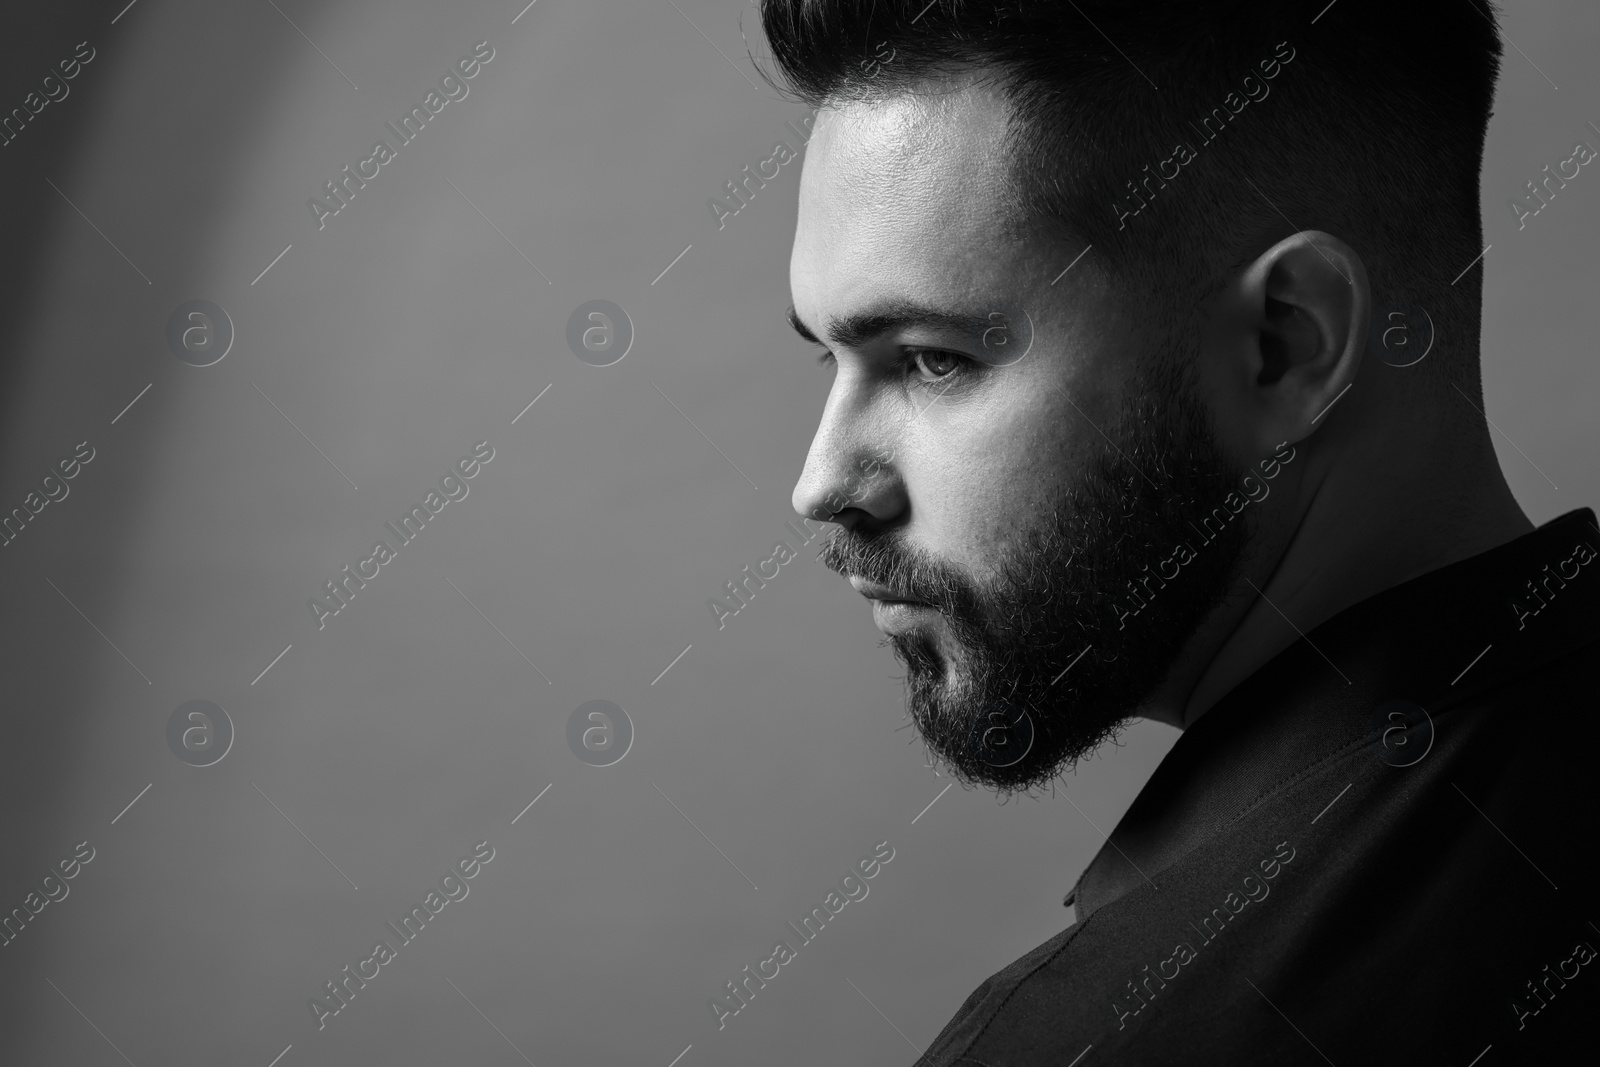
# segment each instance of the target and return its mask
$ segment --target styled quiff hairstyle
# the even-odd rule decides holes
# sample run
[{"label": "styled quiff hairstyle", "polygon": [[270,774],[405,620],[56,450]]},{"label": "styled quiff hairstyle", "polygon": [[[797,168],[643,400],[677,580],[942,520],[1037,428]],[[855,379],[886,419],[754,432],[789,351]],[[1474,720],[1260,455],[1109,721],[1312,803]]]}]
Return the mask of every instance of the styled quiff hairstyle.
[{"label": "styled quiff hairstyle", "polygon": [[1477,400],[1482,265],[1454,280],[1482,249],[1478,177],[1502,49],[1490,0],[988,0],[759,0],[760,16],[774,61],[791,94],[813,107],[937,92],[952,74],[972,73],[1001,89],[1013,112],[1006,142],[1013,158],[1005,214],[1009,236],[1047,233],[1063,243],[1063,265],[1089,244],[1093,267],[1168,328],[1182,328],[1265,227],[1327,230],[1356,248],[1368,270],[1376,315],[1407,303],[1429,311],[1440,355],[1417,366],[1447,392],[1452,381]]}]

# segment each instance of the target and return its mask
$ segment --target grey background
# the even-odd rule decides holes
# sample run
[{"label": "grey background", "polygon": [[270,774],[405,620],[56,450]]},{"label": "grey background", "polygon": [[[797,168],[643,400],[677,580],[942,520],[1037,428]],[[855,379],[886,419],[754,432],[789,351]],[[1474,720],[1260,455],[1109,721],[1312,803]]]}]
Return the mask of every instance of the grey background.
[{"label": "grey background", "polygon": [[[98,55],[0,156],[5,241],[0,510],[9,510],[85,438],[97,456],[0,556],[6,743],[0,749],[0,910],[9,911],[82,839],[97,855],[0,957],[0,1061],[40,1065],[245,1063],[314,1064],[472,1062],[572,1064],[699,1064],[910,1061],[981,979],[1067,925],[1061,898],[1177,734],[1145,723],[1070,778],[1070,795],[1003,805],[935,776],[904,720],[898,670],[858,595],[813,560],[815,541],[719,633],[704,600],[770,553],[831,379],[783,323],[798,160],[719,232],[705,202],[806,115],[758,80],[744,53],[764,53],[754,9],[726,0],[537,1],[451,3],[147,0],[8,14],[0,103],[8,111],[84,38]],[[1535,522],[1599,500],[1593,324],[1600,176],[1589,167],[1520,233],[1504,201],[1581,139],[1600,146],[1600,9],[1573,1],[1509,5],[1507,55],[1484,173],[1485,392],[1507,478]],[[471,887],[320,1033],[305,1002],[482,838],[497,850]],[[719,1034],[706,1003],[882,839],[896,855],[855,902]],[[497,457],[320,633],[305,603],[484,437]],[[485,37],[496,58],[320,233],[305,203]],[[164,347],[167,314],[192,297],[225,307],[238,333],[230,354],[209,368],[185,366]],[[564,344],[569,312],[602,297],[627,309],[637,333],[630,355],[610,368],[586,366]],[[214,767],[188,767],[166,748],[166,718],[189,699],[215,700],[234,721],[234,748]],[[633,750],[616,766],[591,768],[567,749],[567,716],[593,698],[617,702],[635,724]]]}]

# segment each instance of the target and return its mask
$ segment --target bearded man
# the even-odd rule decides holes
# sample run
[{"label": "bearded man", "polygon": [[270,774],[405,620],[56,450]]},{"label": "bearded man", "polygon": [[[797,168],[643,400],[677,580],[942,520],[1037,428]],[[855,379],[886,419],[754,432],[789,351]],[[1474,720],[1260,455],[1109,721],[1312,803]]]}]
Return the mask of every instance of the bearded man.
[{"label": "bearded man", "polygon": [[1600,529],[1586,507],[1534,528],[1505,485],[1485,419],[1479,369],[1482,263],[1478,176],[1501,50],[1492,10],[1480,2],[1129,2],[762,0],[762,22],[781,76],[818,113],[801,176],[789,320],[837,375],[792,500],[798,513],[838,523],[819,557],[863,594],[907,675],[910,715],[933,754],[959,779],[1009,793],[1044,787],[1138,716],[1174,724],[1184,732],[1068,897],[1076,922],[978,987],[918,1062],[929,1065],[1232,1063],[1544,1063],[1577,1046],[1600,996],[1595,794],[1589,786],[1600,626]]}]

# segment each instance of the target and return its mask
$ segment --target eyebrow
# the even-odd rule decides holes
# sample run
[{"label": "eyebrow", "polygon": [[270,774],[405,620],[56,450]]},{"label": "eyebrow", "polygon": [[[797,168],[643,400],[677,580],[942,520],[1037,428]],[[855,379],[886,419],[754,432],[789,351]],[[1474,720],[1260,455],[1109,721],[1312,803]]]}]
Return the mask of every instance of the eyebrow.
[{"label": "eyebrow", "polygon": [[[895,300],[861,312],[828,320],[823,332],[835,345],[846,348],[857,348],[885,333],[912,327],[921,327],[968,336],[975,343],[981,343],[984,333],[996,325],[995,321],[984,315],[950,311],[906,300]],[[827,345],[801,321],[792,305],[787,310],[787,321],[800,337],[813,344]]]}]

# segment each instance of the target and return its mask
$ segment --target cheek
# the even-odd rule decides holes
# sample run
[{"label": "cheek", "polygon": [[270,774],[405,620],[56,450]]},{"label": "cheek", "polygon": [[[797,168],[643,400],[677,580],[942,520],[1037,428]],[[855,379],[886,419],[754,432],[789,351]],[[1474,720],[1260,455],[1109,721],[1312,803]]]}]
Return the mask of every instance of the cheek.
[{"label": "cheek", "polygon": [[998,565],[1015,553],[1026,531],[1045,521],[1076,475],[1067,458],[1088,444],[1079,440],[1073,424],[1061,419],[1058,412],[1035,400],[1016,402],[1005,399],[964,409],[917,438],[914,457],[910,441],[897,454],[896,465],[905,478],[917,543],[941,559],[969,567],[978,579],[991,578]]}]

